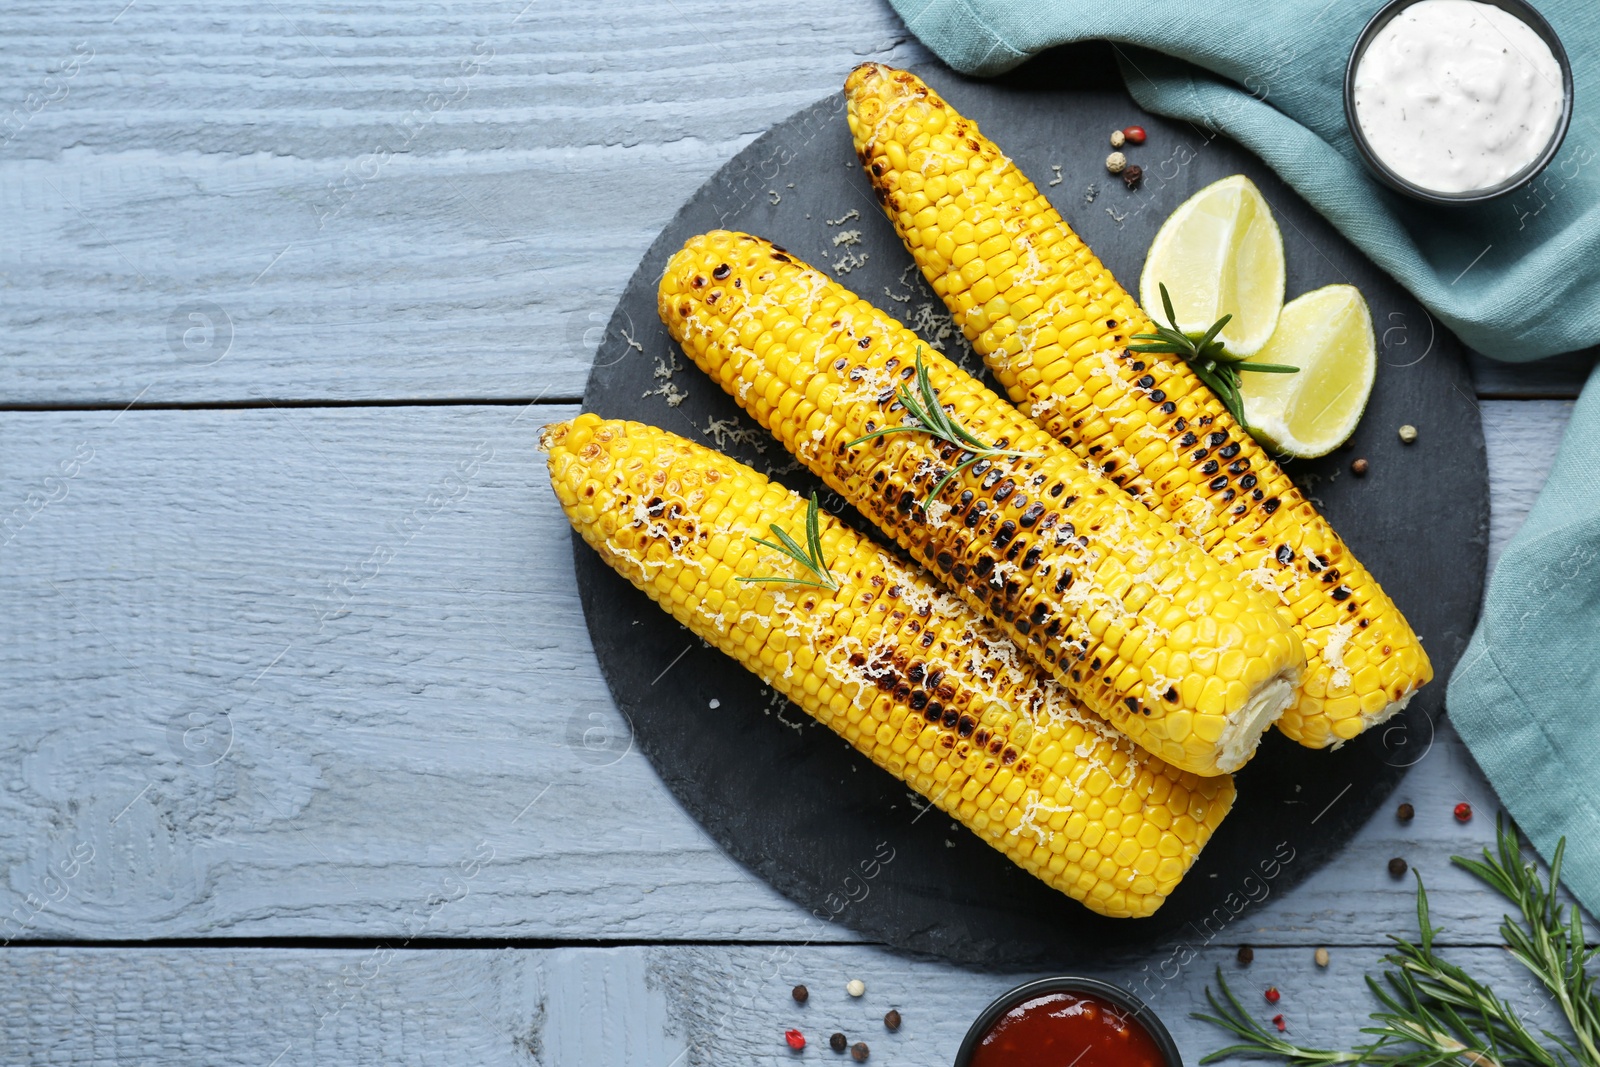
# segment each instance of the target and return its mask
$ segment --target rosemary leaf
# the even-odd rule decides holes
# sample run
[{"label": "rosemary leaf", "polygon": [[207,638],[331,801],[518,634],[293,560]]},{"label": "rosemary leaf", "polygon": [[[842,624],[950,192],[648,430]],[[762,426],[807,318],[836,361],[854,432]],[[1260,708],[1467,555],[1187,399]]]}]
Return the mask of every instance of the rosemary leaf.
[{"label": "rosemary leaf", "polygon": [[[1195,345],[1196,350],[1202,353],[1206,353],[1220,332],[1232,318],[1232,314],[1225,314],[1212,325]],[[1173,332],[1177,332],[1174,319],[1174,328]]]},{"label": "rosemary leaf", "polygon": [[996,447],[985,442],[959,423],[944,407],[933,385],[919,345],[915,357],[917,392],[903,385],[897,390],[897,399],[912,421],[896,426],[880,428],[848,442],[846,447],[853,447],[873,439],[897,433],[923,433],[951,445],[969,456],[947,471],[937,481],[921,503],[925,510],[951,480],[980,459],[1003,457],[1027,458],[1035,454]]},{"label": "rosemary leaf", "polygon": [[1198,378],[1215,394],[1242,429],[1251,434],[1255,433],[1246,420],[1240,385],[1240,372],[1244,370],[1267,373],[1297,373],[1299,368],[1279,364],[1247,363],[1227,353],[1217,336],[1231,319],[1231,315],[1224,315],[1211,325],[1198,340],[1189,337],[1179,329],[1169,292],[1163,282],[1158,288],[1169,325],[1154,324],[1155,332],[1134,335],[1133,339],[1149,343],[1126,346],[1129,352],[1177,355],[1188,363]]},{"label": "rosemary leaf", "polygon": [[1269,1055],[1282,1057],[1292,1064],[1307,1066],[1342,1063],[1359,1063],[1363,1058],[1358,1054],[1331,1050],[1302,1047],[1267,1031],[1245,1011],[1228,985],[1219,966],[1216,971],[1217,982],[1225,1003],[1219,1002],[1208,985],[1205,990],[1207,1000],[1214,1014],[1193,1013],[1192,1017],[1226,1029],[1244,1039],[1242,1042],[1219,1049],[1203,1057],[1199,1062],[1204,1065],[1236,1055]]},{"label": "rosemary leaf", "polygon": [[1547,884],[1539,878],[1537,867],[1523,858],[1515,829],[1502,818],[1497,820],[1497,857],[1484,850],[1482,861],[1456,856],[1452,862],[1478,877],[1517,906],[1518,916],[1506,915],[1501,923],[1501,934],[1512,954],[1540,983],[1558,1004],[1578,1044],[1575,1048],[1562,1042],[1573,1059],[1588,1065],[1600,1065],[1600,998],[1596,991],[1596,979],[1586,968],[1600,949],[1586,946],[1580,909],[1562,905],[1558,898],[1559,879],[1565,850],[1564,838],[1553,852]]},{"label": "rosemary leaf", "polygon": [[768,542],[764,542],[760,539],[752,539],[771,547],[777,548],[792,558],[809,566],[810,562],[809,550],[801,547],[785,530],[772,523],[770,527],[774,534],[782,543],[781,547]]},{"label": "rosemary leaf", "polygon": [[823,554],[820,532],[820,508],[817,496],[813,491],[808,502],[805,523],[806,547],[802,547],[789,533],[775,523],[769,524],[770,530],[778,540],[776,542],[752,535],[747,535],[750,541],[775,551],[793,560],[812,574],[813,578],[791,578],[775,576],[739,577],[735,580],[742,583],[783,584],[803,585],[837,592],[839,583],[833,577]]},{"label": "rosemary leaf", "polygon": [[823,551],[820,534],[820,511],[815,493],[813,493],[807,508],[806,525],[807,539],[810,557],[820,565],[820,576],[831,582],[832,578]]}]

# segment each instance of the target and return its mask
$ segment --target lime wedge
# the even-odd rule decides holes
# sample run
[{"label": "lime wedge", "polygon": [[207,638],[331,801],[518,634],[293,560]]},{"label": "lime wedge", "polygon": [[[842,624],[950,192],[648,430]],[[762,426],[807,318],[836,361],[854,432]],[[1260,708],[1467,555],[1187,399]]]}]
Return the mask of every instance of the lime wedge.
[{"label": "lime wedge", "polygon": [[1140,299],[1147,313],[1158,322],[1166,322],[1158,286],[1164,281],[1174,304],[1179,331],[1197,338],[1225,314],[1233,317],[1218,335],[1228,353],[1243,358],[1257,353],[1273,334],[1283,302],[1285,283],[1284,253],[1280,231],[1260,190],[1244,175],[1234,175],[1205,187],[1179,206],[1165,222],[1152,242],[1140,280]]},{"label": "lime wedge", "polygon": [[[1311,458],[1328,454],[1351,436],[1365,408],[1375,378],[1376,350],[1371,313],[1359,291],[1351,285],[1334,284],[1307,293],[1284,305],[1274,334],[1257,354],[1241,364],[1240,389],[1247,421],[1256,435],[1274,449],[1296,457]],[[1247,368],[1251,362],[1282,364],[1301,368],[1293,374],[1251,372]]]}]

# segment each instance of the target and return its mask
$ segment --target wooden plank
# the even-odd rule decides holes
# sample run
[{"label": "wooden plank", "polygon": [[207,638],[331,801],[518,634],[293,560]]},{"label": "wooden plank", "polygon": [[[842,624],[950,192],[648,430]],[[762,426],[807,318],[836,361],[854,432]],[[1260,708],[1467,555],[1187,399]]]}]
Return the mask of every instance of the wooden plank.
[{"label": "wooden plank", "polygon": [[[4,866],[11,871],[0,914],[22,915],[31,933],[110,937],[235,932],[639,936],[670,924],[692,937],[763,936],[793,925],[793,909],[739,871],[674,808],[631,743],[594,664],[571,576],[570,540],[534,446],[536,425],[576,410],[545,407],[17,414],[1,419],[7,501],[36,490],[46,506],[18,528],[0,558],[7,604],[17,605],[0,658],[9,696],[0,764],[16,777],[0,797]],[[416,903],[483,854],[493,861],[468,902],[419,913]],[[78,848],[95,856],[61,901],[35,917],[30,902],[59,893],[51,871]],[[713,889],[731,883],[711,912],[702,905]],[[84,454],[74,477],[57,464]]]},{"label": "wooden plank", "polygon": [[[562,0],[531,10],[517,0],[457,12],[355,13],[289,0],[269,8],[234,0],[198,5],[8,4],[0,14],[0,101],[0,215],[9,238],[0,253],[0,394],[8,404],[62,405],[328,399],[577,397],[617,297],[651,239],[697,186],[763,129],[838,87],[850,66],[869,58],[909,64],[929,58],[886,5],[833,0],[769,10],[696,0],[629,4],[625,11]],[[1593,355],[1514,367],[1476,359],[1479,388],[1486,397],[1574,396]]]},{"label": "wooden plank", "polygon": [[[435,951],[260,949],[13,949],[0,955],[0,1026],[9,1060],[90,1065],[183,1061],[277,1067],[329,1063],[539,1065],[605,1064],[611,1067],[794,1063],[782,1033],[798,1027],[810,1042],[804,1058],[830,1058],[825,1042],[834,1029],[869,1044],[872,1064],[950,1063],[970,1022],[991,999],[1034,975],[960,970],[863,946],[677,946],[499,951]],[[1281,1012],[1293,1040],[1339,1048],[1355,1041],[1373,1003],[1360,974],[1380,966],[1380,947],[1336,949],[1326,970],[1313,966],[1310,948],[1258,949],[1251,968],[1236,965],[1232,946],[1159,961],[1160,974],[1132,962],[1108,961],[1094,973],[1142,993],[1191,1063],[1227,1042],[1224,1032],[1192,1019],[1219,965],[1249,1011],[1264,1023]],[[1450,957],[1493,985],[1534,1027],[1554,1026],[1558,1010],[1542,1002],[1530,978],[1499,948],[1452,950]],[[899,1033],[887,1032],[881,1016],[892,1006],[904,1017]],[[853,1001],[842,988],[851,977],[865,981],[866,996]],[[811,993],[805,1007],[794,1004],[789,989],[803,981]],[[1271,983],[1283,993],[1277,1006],[1267,1006],[1260,992]]]},{"label": "wooden plank", "polygon": [[1484,401],[1481,406],[1491,489],[1489,565],[1491,572],[1505,546],[1521,526],[1546,481],[1575,404],[1568,400],[1511,402]]},{"label": "wooden plank", "polygon": [[[0,939],[294,936],[856,940],[850,929],[821,924],[736,866],[677,808],[629,740],[594,664],[573,586],[569,538],[533,444],[536,425],[573,414],[569,406],[7,413],[0,423],[0,569],[0,676],[7,680],[0,744]],[[1411,894],[1384,872],[1398,854],[1428,873],[1440,917],[1468,939],[1488,937],[1494,918],[1480,888],[1446,869],[1446,856],[1490,841],[1494,796],[1448,728],[1436,738],[1394,738],[1395,759],[1417,765],[1398,795],[1420,811],[1409,828],[1380,815],[1330,866],[1232,924],[1239,938],[1300,944],[1319,939],[1369,942],[1407,922]],[[1485,402],[1498,540],[1533,499],[1528,456],[1549,456],[1569,405],[1555,402]],[[1483,814],[1465,827],[1448,817],[1463,798]],[[676,650],[642,649],[667,665]]]},{"label": "wooden plank", "polygon": [[303,399],[579,397],[602,325],[645,248],[681,203],[722,163],[776,121],[838,88],[850,67],[869,58],[911,63],[927,56],[886,5],[834,0],[778,7],[672,0],[609,7],[570,0],[504,0],[467,9],[353,10],[294,0],[268,6],[230,1],[164,5],[18,2],[0,10],[0,99],[16,110],[0,115],[0,278],[0,393],[10,405]]}]

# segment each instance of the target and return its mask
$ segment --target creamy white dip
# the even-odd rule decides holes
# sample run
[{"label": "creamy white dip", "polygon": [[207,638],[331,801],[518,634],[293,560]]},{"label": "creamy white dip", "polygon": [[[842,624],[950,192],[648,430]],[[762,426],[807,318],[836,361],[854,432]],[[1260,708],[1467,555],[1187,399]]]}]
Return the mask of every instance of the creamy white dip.
[{"label": "creamy white dip", "polygon": [[1404,9],[1376,34],[1358,61],[1353,87],[1357,120],[1372,151],[1395,173],[1424,189],[1449,193],[1483,190],[1498,185],[1534,161],[1550,142],[1561,116],[1564,98],[1561,70],[1551,50],[1528,25],[1500,8],[1473,0],[1422,0]]}]

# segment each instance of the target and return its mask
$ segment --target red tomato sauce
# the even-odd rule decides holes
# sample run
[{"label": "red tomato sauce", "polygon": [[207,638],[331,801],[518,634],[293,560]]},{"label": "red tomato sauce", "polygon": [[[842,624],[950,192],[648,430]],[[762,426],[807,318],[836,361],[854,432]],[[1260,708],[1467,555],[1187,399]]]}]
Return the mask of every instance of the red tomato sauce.
[{"label": "red tomato sauce", "polygon": [[1117,1006],[1086,993],[1054,992],[1027,999],[1010,1008],[987,1032],[973,1054],[970,1067],[1164,1067],[1164,1056],[1153,1038],[1135,1018]]}]

